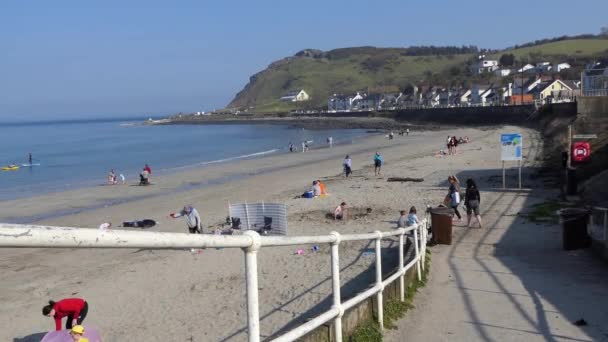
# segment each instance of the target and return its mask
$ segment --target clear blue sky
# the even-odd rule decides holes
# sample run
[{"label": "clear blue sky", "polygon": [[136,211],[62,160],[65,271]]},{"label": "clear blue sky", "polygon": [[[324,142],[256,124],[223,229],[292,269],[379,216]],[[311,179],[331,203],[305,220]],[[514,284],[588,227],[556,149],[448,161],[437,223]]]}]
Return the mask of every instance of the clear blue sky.
[{"label": "clear blue sky", "polygon": [[584,33],[599,33],[600,27],[608,25],[608,0],[564,1],[560,0],[464,1],[443,0],[429,1],[248,1],[54,1],[0,0],[0,119],[49,119],[61,117],[138,115],[204,110],[225,106],[247,82],[250,75],[265,68],[271,62],[306,48],[328,49],[364,45],[401,47],[411,45],[477,45],[481,47],[500,48],[543,38]]}]

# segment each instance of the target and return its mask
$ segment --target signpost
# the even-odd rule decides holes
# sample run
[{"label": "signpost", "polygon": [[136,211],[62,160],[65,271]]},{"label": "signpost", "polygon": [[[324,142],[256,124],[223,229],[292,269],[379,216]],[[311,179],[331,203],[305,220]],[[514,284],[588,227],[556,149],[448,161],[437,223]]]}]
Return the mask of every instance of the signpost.
[{"label": "signpost", "polygon": [[505,161],[518,161],[518,178],[519,190],[522,186],[521,177],[521,163],[523,152],[523,139],[521,133],[509,133],[507,134],[501,134],[500,140],[501,146],[501,157],[503,173],[502,174],[503,185],[503,189],[506,188],[506,178]]}]

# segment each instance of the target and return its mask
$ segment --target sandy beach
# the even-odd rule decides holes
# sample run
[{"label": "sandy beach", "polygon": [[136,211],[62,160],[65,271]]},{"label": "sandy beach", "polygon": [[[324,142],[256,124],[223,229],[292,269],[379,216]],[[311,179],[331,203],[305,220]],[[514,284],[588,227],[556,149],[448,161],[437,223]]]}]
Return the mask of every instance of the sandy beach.
[{"label": "sandy beach", "polygon": [[[289,235],[324,234],[334,230],[343,233],[393,229],[399,211],[414,205],[421,211],[428,204],[439,204],[447,189],[446,176],[471,170],[487,170],[492,177],[500,177],[499,133],[522,132],[526,138],[525,155],[529,146],[538,146],[538,134],[528,129],[512,127],[415,132],[406,137],[397,136],[391,141],[380,135],[348,145],[302,153],[294,153],[208,166],[152,179],[153,186],[101,186],[17,200],[0,202],[0,222],[24,222],[52,225],[97,228],[103,221],[118,225],[123,221],[150,218],[160,223],[150,231],[187,232],[185,221],[167,216],[187,204],[192,204],[201,214],[206,233],[225,221],[229,203],[268,201],[287,203],[289,210]],[[184,251],[43,249],[1,249],[0,254],[0,299],[4,304],[0,309],[0,320],[6,323],[0,334],[1,341],[38,341],[43,333],[53,328],[52,320],[41,315],[40,309],[49,300],[77,296],[85,298],[91,304],[85,324],[99,328],[105,341],[141,341],[246,341],[246,311],[243,256],[239,249],[205,250],[200,253]],[[329,308],[331,294],[329,247],[324,246],[314,254],[307,245],[305,255],[294,255],[295,249],[286,247],[261,250],[259,259],[261,332],[265,338]],[[343,243],[340,249],[344,297],[363,290],[374,276],[365,273],[374,262],[374,257],[363,252],[370,246],[365,243]],[[324,216],[343,200],[354,209],[372,208],[370,215],[345,222],[330,221]],[[435,152],[444,147],[446,135],[468,136],[472,142],[459,146],[459,155],[438,157]],[[316,178],[326,182],[330,196],[312,200],[297,198]],[[352,157],[354,173],[348,180],[341,177],[341,161],[347,153]],[[381,176],[374,177],[372,159],[374,151],[380,151],[385,161]],[[421,183],[388,183],[387,177],[408,177],[425,178]]]}]

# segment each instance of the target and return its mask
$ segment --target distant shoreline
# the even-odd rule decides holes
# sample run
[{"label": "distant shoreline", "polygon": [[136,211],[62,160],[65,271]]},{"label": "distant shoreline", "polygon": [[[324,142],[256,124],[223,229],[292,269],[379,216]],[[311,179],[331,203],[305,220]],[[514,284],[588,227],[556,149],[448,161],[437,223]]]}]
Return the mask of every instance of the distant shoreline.
[{"label": "distant shoreline", "polygon": [[282,117],[275,116],[271,117],[240,117],[226,116],[200,117],[188,116],[183,118],[177,118],[173,117],[161,120],[146,121],[145,124],[152,125],[207,125],[230,124],[268,124],[287,125],[297,128],[301,128],[313,130],[336,129],[358,129],[381,130],[397,130],[414,129],[419,131],[436,130],[441,129],[438,124],[418,125],[413,125],[406,122],[400,122],[389,118],[371,117]]}]

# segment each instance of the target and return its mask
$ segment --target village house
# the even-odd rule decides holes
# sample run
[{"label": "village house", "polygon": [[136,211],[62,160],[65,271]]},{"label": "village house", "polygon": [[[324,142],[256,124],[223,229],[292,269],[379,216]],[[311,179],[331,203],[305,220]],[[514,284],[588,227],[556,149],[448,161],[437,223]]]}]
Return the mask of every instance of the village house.
[{"label": "village house", "polygon": [[576,97],[580,95],[580,81],[564,80],[558,80],[560,79],[549,82],[545,82],[542,86],[538,87],[538,99],[543,103],[568,102],[574,101]]},{"label": "village house", "polygon": [[288,102],[295,102],[308,101],[311,97],[302,89],[298,90],[296,90],[290,91],[280,98],[281,101]]},{"label": "village house", "polygon": [[604,59],[594,63],[587,66],[582,76],[582,94],[585,96],[608,96],[608,59]]},{"label": "village house", "polygon": [[561,72],[563,70],[571,68],[571,65],[568,63],[560,63],[556,65],[555,69],[557,72]]},{"label": "village house", "polygon": [[328,111],[331,112],[338,112],[349,111],[350,109],[350,101],[349,97],[346,96],[341,94],[334,94],[333,96],[329,98],[328,103]]},{"label": "village house", "polygon": [[502,68],[500,69],[495,70],[495,75],[499,76],[500,77],[505,77],[510,75],[512,71],[510,69]]},{"label": "village house", "polygon": [[534,73],[536,70],[535,66],[530,64],[526,64],[521,68],[516,71],[519,73]]},{"label": "village house", "polygon": [[540,73],[552,71],[552,67],[550,63],[548,62],[541,62],[536,64],[536,72]]},{"label": "village house", "polygon": [[473,65],[473,71],[479,74],[482,74],[488,72],[493,72],[499,68],[498,65],[498,61],[496,60],[489,60],[485,59],[485,56],[480,58],[479,62],[477,64]]}]

